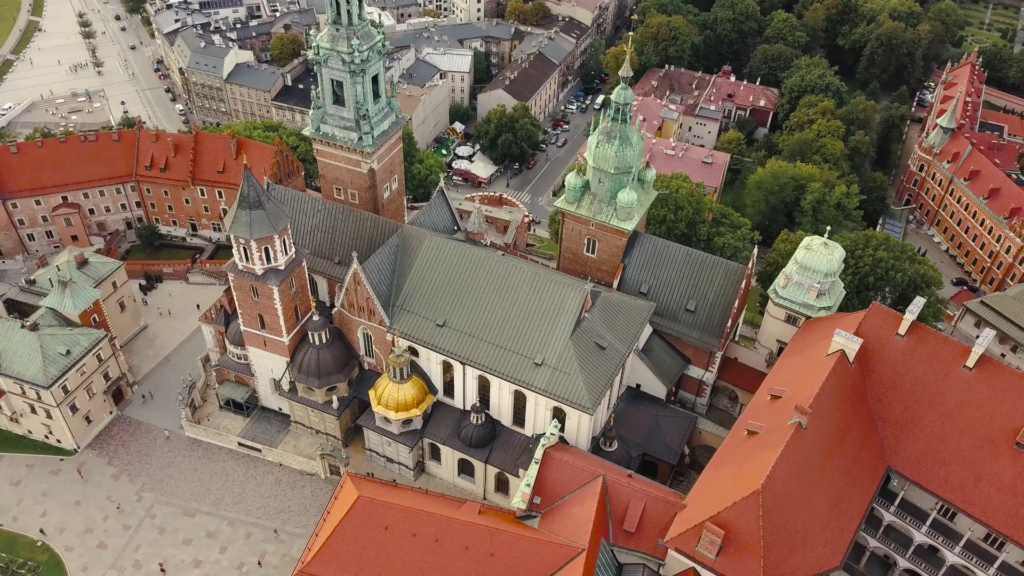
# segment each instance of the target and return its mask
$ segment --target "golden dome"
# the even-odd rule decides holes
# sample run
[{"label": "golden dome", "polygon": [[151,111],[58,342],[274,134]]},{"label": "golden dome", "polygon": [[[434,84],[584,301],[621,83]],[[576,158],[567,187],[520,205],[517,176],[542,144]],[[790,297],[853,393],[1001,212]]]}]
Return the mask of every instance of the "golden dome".
[{"label": "golden dome", "polygon": [[372,411],[395,421],[399,421],[423,415],[431,404],[434,398],[423,378],[409,369],[409,354],[403,349],[397,349],[389,357],[390,369],[388,373],[382,374],[368,393]]}]

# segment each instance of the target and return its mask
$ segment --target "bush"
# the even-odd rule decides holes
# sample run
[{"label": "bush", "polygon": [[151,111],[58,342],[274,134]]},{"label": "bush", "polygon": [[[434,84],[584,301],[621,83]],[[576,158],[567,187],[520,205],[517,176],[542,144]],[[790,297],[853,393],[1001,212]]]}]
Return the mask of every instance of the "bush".
[{"label": "bush", "polygon": [[147,284],[153,282],[154,278],[152,274],[148,272],[144,272],[144,279]]}]

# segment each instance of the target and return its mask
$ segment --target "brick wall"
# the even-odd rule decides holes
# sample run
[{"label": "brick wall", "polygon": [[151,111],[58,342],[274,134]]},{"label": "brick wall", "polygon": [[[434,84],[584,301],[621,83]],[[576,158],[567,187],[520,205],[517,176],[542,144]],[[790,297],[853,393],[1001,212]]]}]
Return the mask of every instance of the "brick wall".
[{"label": "brick wall", "polygon": [[125,269],[129,278],[135,280],[143,280],[146,272],[155,275],[161,275],[164,280],[177,280],[184,281],[187,277],[188,272],[191,267],[191,262],[188,260],[174,261],[140,261],[125,261]]},{"label": "brick wall", "polygon": [[[559,245],[558,270],[576,277],[587,278],[608,286],[612,285],[619,272],[629,232],[608,226],[571,213],[561,212],[562,222]],[[586,237],[596,238],[597,249],[595,257],[585,254]]]},{"label": "brick wall", "polygon": [[[246,278],[241,275],[229,275],[239,314],[244,329],[243,333],[247,348],[253,347],[284,357],[288,357],[304,334],[298,328],[311,313],[312,304],[309,296],[307,276],[304,263],[292,271],[290,278],[294,279],[295,289],[291,290],[291,282],[286,278],[278,286],[274,286]],[[262,316],[264,328],[260,329],[259,317]],[[253,287],[255,287],[258,300],[253,298]],[[298,310],[298,319],[296,315],[296,306]]]},{"label": "brick wall", "polygon": [[[325,199],[349,205],[400,222],[405,222],[405,184],[401,132],[398,131],[375,151],[364,151],[314,139],[313,144],[318,163],[322,195]],[[384,197],[385,186],[390,192]]]},{"label": "brick wall", "polygon": [[[340,328],[356,352],[364,357],[363,365],[380,372],[386,369],[385,359],[391,348],[382,315],[363,277],[360,268],[352,271],[339,299],[338,310],[335,314],[334,325]],[[367,360],[363,352],[362,341],[360,334],[362,328],[368,330],[372,337],[374,352],[372,362]]]}]

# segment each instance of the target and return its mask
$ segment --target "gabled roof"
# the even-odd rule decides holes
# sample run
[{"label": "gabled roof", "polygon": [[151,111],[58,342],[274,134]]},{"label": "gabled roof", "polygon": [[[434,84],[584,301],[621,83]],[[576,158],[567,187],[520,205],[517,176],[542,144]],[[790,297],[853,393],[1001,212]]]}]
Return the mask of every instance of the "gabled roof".
[{"label": "gabled roof", "polygon": [[1017,284],[1002,292],[995,293],[963,302],[964,307],[983,319],[997,330],[1005,334],[1016,341],[1024,343],[1024,284]]},{"label": "gabled roof", "polygon": [[664,486],[635,474],[587,452],[559,443],[544,450],[531,499],[530,511],[542,513],[541,519],[562,500],[595,479],[601,478],[605,486],[610,529],[609,540],[614,547],[629,549],[657,558],[665,559],[667,549],[659,543],[676,513],[684,507],[682,495]]},{"label": "gabled roof", "polygon": [[343,477],[301,556],[294,572],[295,576],[366,576],[376,574],[486,574],[498,576],[548,575],[556,573],[584,552],[581,545],[517,521],[513,512],[453,497],[427,492],[419,489],[347,473]]},{"label": "gabled roof", "polygon": [[974,147],[970,139],[962,131],[954,131],[947,141],[935,155],[936,160],[942,163],[951,174],[965,182],[964,186],[978,199],[978,204],[988,211],[991,219],[998,219],[995,223],[1006,227],[1006,223],[1024,216],[1024,191],[1004,172],[1004,168],[996,165],[981,151]]},{"label": "gabled roof", "polygon": [[89,189],[126,183],[134,179],[135,156],[137,144],[136,130],[119,130],[115,132],[99,132],[91,139],[85,135],[63,138],[50,138],[32,142],[18,142],[15,146],[17,153],[12,153],[9,146],[3,146],[0,150],[0,198],[5,200],[84,189]]},{"label": "gabled roof", "polygon": [[618,436],[618,443],[627,443],[631,453],[636,455],[647,454],[674,465],[681,459],[684,449],[698,420],[696,416],[645,392],[628,386],[619,397],[613,410],[614,418],[614,428]]},{"label": "gabled roof", "polygon": [[48,295],[42,300],[41,305],[61,311],[76,317],[84,310],[88,308],[100,298],[100,291],[95,288],[77,283],[72,280],[70,272],[65,268],[56,274],[55,285]]},{"label": "gabled roof", "polygon": [[[1024,459],[1013,443],[1022,426],[1020,407],[1024,402],[1024,375],[990,357],[982,356],[971,371],[964,367],[970,348],[924,325],[913,323],[904,337],[896,336],[903,315],[874,303],[867,310],[810,320],[801,327],[763,385],[786,389],[781,398],[757,393],[740,418],[764,426],[759,434],[745,434],[742,424],[734,427],[687,497],[687,507],[677,516],[665,538],[668,545],[722,574],[778,575],[819,573],[839,566],[886,471],[890,468],[974,519],[1015,542],[1024,542],[1024,524],[1019,521],[1024,499],[1018,480],[1024,475]],[[707,521],[724,531],[723,545],[715,561],[694,551]],[[826,356],[837,328],[863,339],[852,366],[842,350]],[[811,411],[805,428],[791,422],[797,404]],[[952,422],[969,422],[969,434]]]},{"label": "gabled roof", "polygon": [[558,535],[586,548],[585,554],[580,557],[563,573],[570,574],[593,575],[602,541],[606,541],[610,538],[609,529],[607,493],[604,478],[599,476],[569,494],[546,510],[541,516],[537,524],[539,529]]},{"label": "gabled roof", "polygon": [[[590,414],[604,399],[641,333],[654,306],[648,302],[593,286],[583,281],[485,247],[407,226],[364,263],[364,274],[394,328],[411,341]],[[590,309],[583,313],[589,299]]]},{"label": "gabled roof", "polygon": [[243,168],[242,178],[235,201],[224,220],[226,231],[230,236],[253,240],[275,236],[289,227],[290,219],[284,206],[268,193],[246,164]]},{"label": "gabled roof", "polygon": [[389,219],[364,211],[271,183],[267,188],[267,193],[283,206],[292,219],[292,237],[295,245],[308,249],[307,265],[312,272],[337,281],[343,281],[354,252],[358,254],[360,262],[364,262],[403,226]]},{"label": "gabled roof", "polygon": [[521,61],[512,63],[499,74],[491,83],[484,87],[481,93],[485,93],[497,90],[502,90],[519,102],[528,103],[552,77],[558,70],[559,66],[541,51],[528,56]]},{"label": "gabled roof", "polygon": [[428,202],[411,216],[408,224],[444,235],[453,235],[461,230],[458,218],[444,188],[439,187]]},{"label": "gabled roof", "polygon": [[[76,284],[92,288],[99,286],[106,279],[124,266],[122,262],[102,255],[96,252],[83,250],[77,247],[71,246],[49,260],[48,264],[35,272],[32,277],[35,281],[34,288],[47,293],[57,287],[59,278],[64,276]],[[85,262],[80,266],[76,265],[75,258],[80,253],[85,255]]]},{"label": "gabled roof", "polygon": [[418,87],[423,88],[441,72],[441,69],[429,62],[417,57],[414,61],[398,79]]},{"label": "gabled roof", "polygon": [[634,233],[629,240],[623,259],[624,266],[618,287],[620,291],[658,303],[651,321],[653,326],[671,335],[710,350],[717,350],[745,275],[745,266],[644,233]]},{"label": "gabled roof", "polygon": [[109,336],[105,331],[81,326],[70,321],[55,311],[43,308],[32,319],[39,325],[35,332],[24,327],[21,321],[6,317],[0,317],[0,375],[46,389],[56,384],[66,372],[94,348]]}]

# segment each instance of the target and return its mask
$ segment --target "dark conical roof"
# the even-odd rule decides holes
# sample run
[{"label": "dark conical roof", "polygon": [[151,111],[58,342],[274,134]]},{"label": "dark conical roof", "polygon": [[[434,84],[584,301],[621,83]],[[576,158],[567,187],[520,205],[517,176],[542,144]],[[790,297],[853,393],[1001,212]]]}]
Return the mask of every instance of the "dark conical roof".
[{"label": "dark conical roof", "polygon": [[237,317],[237,312],[229,317],[229,323],[227,327],[225,336],[228,342],[234,346],[240,348],[246,348],[243,336],[242,329]]},{"label": "dark conical roof", "polygon": [[[479,420],[480,424],[473,423],[470,415],[464,413],[463,417],[459,420],[458,425],[457,432],[459,440],[465,445],[471,448],[482,448],[491,444],[494,440],[496,436],[496,428],[494,419],[488,414],[484,412]],[[483,411],[479,404],[474,404],[473,409],[479,408],[482,413]],[[478,412],[474,412],[478,416],[482,415]]]},{"label": "dark conical roof", "polygon": [[355,369],[357,362],[355,355],[340,330],[334,327],[329,327],[330,337],[324,344],[314,344],[307,338],[303,338],[292,353],[290,369],[293,377],[296,382],[318,389],[340,384]]},{"label": "dark conical roof", "polygon": [[246,164],[235,202],[225,219],[228,235],[252,240],[272,236],[282,231],[289,226],[290,220],[286,210],[280,203],[270,196]]}]

